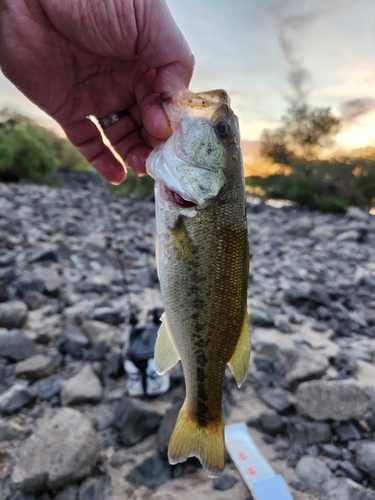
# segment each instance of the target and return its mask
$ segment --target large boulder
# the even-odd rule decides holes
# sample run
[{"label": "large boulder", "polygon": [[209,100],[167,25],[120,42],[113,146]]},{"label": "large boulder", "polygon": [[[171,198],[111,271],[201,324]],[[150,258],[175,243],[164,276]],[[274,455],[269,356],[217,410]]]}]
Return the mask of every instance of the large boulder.
[{"label": "large boulder", "polygon": [[74,409],[65,408],[58,411],[53,417],[45,416],[34,433],[30,436],[18,450],[15,459],[15,465],[11,479],[14,488],[27,492],[35,492],[47,489],[57,489],[69,484],[82,480],[90,474],[95,466],[98,458],[97,435],[89,419]]},{"label": "large boulder", "polygon": [[362,418],[364,413],[371,408],[371,398],[364,386],[355,381],[343,381],[339,380],[333,381],[324,381],[318,380],[316,381],[304,382],[298,386],[296,393],[296,404],[298,412],[314,420],[327,420],[329,419],[341,421]]}]

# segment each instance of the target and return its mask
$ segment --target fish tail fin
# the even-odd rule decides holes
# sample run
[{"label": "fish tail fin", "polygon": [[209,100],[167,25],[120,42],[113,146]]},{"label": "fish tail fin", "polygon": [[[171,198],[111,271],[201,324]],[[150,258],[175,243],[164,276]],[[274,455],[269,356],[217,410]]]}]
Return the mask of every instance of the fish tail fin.
[{"label": "fish tail fin", "polygon": [[169,462],[173,465],[187,460],[187,458],[195,456],[199,459],[209,477],[217,477],[223,472],[225,461],[224,419],[222,414],[215,420],[203,426],[199,424],[196,418],[189,410],[185,401],[178,416],[170,441],[168,451]]}]

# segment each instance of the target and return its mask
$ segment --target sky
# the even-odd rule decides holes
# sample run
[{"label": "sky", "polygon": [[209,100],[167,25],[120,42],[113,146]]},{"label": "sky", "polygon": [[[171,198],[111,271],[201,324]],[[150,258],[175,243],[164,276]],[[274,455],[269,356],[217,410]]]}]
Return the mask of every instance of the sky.
[{"label": "sky", "polygon": [[[276,128],[280,123],[280,118],[291,104],[305,102],[311,106],[330,107],[335,114],[343,118],[342,127],[337,139],[340,146],[348,149],[375,144],[375,0],[233,0],[229,2],[222,0],[166,0],[177,23],[188,42],[196,59],[195,72],[190,86],[193,91],[198,91],[224,88],[230,96],[233,108],[240,120],[242,140],[257,141],[265,128]],[[8,105],[39,119],[44,124],[50,123],[46,115],[19,93],[0,72],[0,106]]]}]

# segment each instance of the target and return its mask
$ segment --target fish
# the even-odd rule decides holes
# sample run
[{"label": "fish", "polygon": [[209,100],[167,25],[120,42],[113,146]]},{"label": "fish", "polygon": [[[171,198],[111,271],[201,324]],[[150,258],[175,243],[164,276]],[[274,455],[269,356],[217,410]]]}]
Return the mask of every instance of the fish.
[{"label": "fish", "polygon": [[170,464],[177,464],[193,456],[199,459],[208,476],[217,477],[223,472],[225,461],[224,420],[222,410],[222,394],[225,371],[228,364],[239,388],[246,378],[250,354],[250,336],[247,306],[247,293],[249,269],[249,248],[247,227],[245,189],[238,120],[231,108],[228,94],[223,90],[194,93],[186,88],[162,100],[162,104],[170,121],[173,132],[171,137],[157,146],[147,159],[146,170],[155,181],[156,243],[156,260],[164,311],[155,346],[155,367],[158,374],[163,375],[181,360],[186,386],[186,398],[180,411],[169,442],[168,455]]}]

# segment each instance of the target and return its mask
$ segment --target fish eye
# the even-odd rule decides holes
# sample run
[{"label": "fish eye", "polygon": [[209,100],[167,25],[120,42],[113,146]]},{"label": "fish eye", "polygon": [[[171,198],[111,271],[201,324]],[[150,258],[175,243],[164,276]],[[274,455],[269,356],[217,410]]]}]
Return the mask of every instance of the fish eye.
[{"label": "fish eye", "polygon": [[230,134],[231,130],[230,126],[228,123],[224,122],[220,122],[216,127],[216,132],[219,136],[224,137],[228,136]]}]

